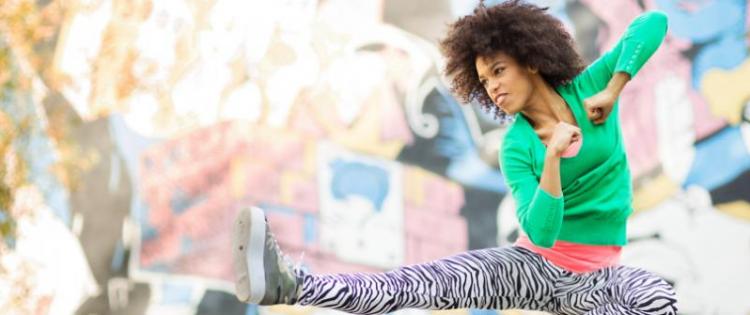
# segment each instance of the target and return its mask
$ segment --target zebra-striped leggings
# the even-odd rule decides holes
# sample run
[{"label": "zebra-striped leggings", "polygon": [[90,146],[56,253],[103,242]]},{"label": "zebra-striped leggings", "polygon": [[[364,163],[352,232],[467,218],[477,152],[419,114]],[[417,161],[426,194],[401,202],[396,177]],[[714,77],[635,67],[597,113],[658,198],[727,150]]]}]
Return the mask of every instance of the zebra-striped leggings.
[{"label": "zebra-striped leggings", "polygon": [[521,247],[510,246],[506,247],[470,251],[454,256],[427,263],[403,267],[386,273],[366,274],[305,275],[298,304],[334,309],[357,314],[382,314],[405,308],[440,310],[462,308],[493,309],[521,309],[542,311],[559,314],[677,314],[675,293],[671,285],[659,277],[641,269],[623,266],[611,267],[588,273],[574,273],[553,265],[542,256]]}]

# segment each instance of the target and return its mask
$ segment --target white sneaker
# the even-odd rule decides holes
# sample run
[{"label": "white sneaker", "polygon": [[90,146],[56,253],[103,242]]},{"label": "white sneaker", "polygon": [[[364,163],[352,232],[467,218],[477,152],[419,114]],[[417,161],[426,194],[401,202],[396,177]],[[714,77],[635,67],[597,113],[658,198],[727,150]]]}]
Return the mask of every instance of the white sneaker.
[{"label": "white sneaker", "polygon": [[262,305],[295,304],[301,288],[303,274],[299,268],[293,267],[287,257],[281,252],[275,239],[270,231],[262,209],[255,207],[241,209],[235,221],[232,233],[234,264],[236,279],[236,296],[242,302]]}]

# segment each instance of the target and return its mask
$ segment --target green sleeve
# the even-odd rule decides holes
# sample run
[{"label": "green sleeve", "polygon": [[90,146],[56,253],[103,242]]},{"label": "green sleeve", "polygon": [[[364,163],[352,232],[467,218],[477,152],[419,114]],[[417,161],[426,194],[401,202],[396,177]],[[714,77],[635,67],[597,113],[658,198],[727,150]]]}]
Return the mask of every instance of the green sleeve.
[{"label": "green sleeve", "polygon": [[500,156],[500,163],[506,182],[510,188],[517,207],[516,212],[521,227],[528,236],[532,243],[538,246],[548,248],[553,246],[558,236],[562,224],[564,205],[563,197],[554,197],[539,187],[539,181],[532,171],[530,154],[524,147],[506,137]]},{"label": "green sleeve", "polygon": [[600,92],[606,87],[614,73],[619,72],[628,73],[632,79],[654,53],[663,41],[667,31],[667,16],[661,11],[648,11],[635,18],[617,43],[613,48],[606,52],[585,69],[580,77],[584,80],[585,84],[593,88],[592,93]]}]

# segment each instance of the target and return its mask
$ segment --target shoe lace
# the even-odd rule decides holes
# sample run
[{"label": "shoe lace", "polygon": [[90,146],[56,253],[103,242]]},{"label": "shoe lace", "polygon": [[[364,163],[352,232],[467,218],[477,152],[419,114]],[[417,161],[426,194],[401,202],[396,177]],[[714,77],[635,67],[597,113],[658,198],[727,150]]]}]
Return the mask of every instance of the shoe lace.
[{"label": "shoe lace", "polygon": [[290,271],[295,275],[304,268],[302,264],[304,257],[305,252],[303,251],[300,256],[297,263],[296,263],[287,255],[282,251],[275,236],[272,234],[267,240],[269,246],[273,247],[273,249],[277,254],[286,269]]},{"label": "shoe lace", "polygon": [[280,265],[284,267],[284,273],[295,281],[295,286],[293,290],[294,294],[294,297],[284,296],[283,299],[285,303],[289,303],[291,299],[295,300],[299,295],[304,277],[308,272],[307,268],[303,264],[305,251],[302,251],[299,258],[296,263],[287,255],[282,251],[275,236],[269,232],[272,235],[267,240],[270,246],[272,246],[280,260]]}]

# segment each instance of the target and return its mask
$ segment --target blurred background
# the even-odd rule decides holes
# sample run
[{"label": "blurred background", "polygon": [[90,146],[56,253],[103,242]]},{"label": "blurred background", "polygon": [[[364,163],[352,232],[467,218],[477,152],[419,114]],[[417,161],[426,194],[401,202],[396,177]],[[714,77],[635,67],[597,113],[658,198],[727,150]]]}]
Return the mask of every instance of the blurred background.
[{"label": "blurred background", "polygon": [[[254,204],[264,207],[282,248],[316,273],[383,271],[468,250],[512,244],[519,230],[512,201],[499,169],[496,155],[505,128],[473,104],[458,104],[441,73],[443,60],[436,46],[448,23],[471,11],[477,0],[2,0],[0,4],[0,306],[3,314],[330,314],[327,310],[281,306],[264,308],[241,304],[234,298],[229,232],[237,208]],[[634,208],[622,263],[654,271],[676,286],[682,314],[750,315],[750,75],[748,5],[744,0],[552,0],[532,2],[545,6],[574,34],[580,52],[588,63],[614,44],[632,19],[645,10],[660,9],[670,16],[666,41],[621,95],[621,117],[635,188]],[[522,311],[455,310],[441,314],[530,314]],[[438,312],[407,310],[399,314],[427,315]]]}]

